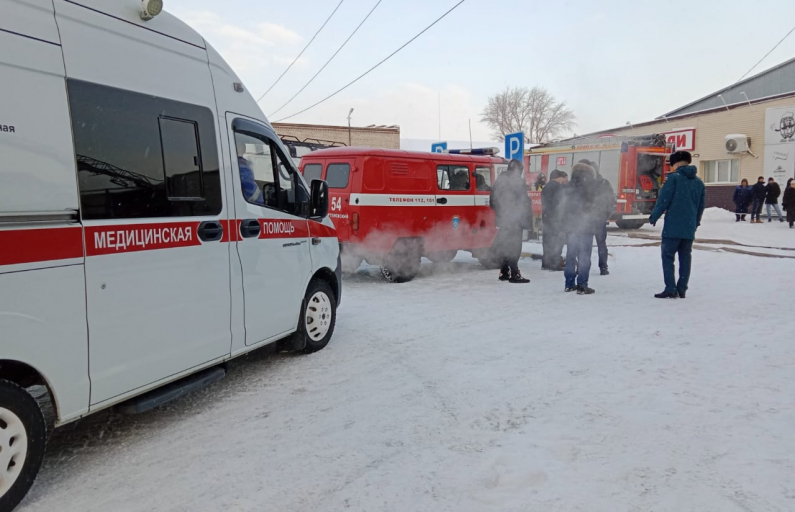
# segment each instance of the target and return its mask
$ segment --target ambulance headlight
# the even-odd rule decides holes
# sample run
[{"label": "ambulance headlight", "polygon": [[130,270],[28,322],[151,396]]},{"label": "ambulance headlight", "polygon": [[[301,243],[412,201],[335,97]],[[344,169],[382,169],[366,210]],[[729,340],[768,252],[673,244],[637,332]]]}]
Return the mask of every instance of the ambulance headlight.
[{"label": "ambulance headlight", "polygon": [[163,6],[163,0],[142,0],[141,9],[140,15],[141,19],[145,21],[150,20],[162,12]]}]

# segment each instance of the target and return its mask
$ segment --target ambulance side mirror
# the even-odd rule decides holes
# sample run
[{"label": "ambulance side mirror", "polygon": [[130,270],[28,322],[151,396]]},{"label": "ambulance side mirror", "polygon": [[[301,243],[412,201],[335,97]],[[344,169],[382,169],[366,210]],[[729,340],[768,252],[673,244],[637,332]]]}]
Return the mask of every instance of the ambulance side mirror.
[{"label": "ambulance side mirror", "polygon": [[311,190],[310,205],[310,218],[324,218],[327,216],[329,207],[329,195],[327,182],[323,180],[313,180],[310,186]]}]

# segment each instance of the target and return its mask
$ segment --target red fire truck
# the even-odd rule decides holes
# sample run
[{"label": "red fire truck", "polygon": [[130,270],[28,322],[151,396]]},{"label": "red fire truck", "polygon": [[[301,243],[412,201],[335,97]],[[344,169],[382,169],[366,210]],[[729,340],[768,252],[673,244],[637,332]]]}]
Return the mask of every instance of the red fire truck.
[{"label": "red fire truck", "polygon": [[[572,166],[583,159],[596,163],[602,176],[608,180],[617,194],[617,208],[610,220],[623,229],[638,229],[645,224],[656,202],[659,191],[669,171],[667,157],[673,148],[666,143],[665,135],[659,134],[639,136],[608,136],[570,139],[541,145],[526,151],[525,162],[528,184],[532,184],[540,172],[548,176],[555,168],[570,174]],[[540,193],[531,192],[534,202],[534,213],[540,216]]]},{"label": "red fire truck", "polygon": [[505,160],[498,157],[399,151],[364,148],[330,148],[315,151],[302,157],[300,169],[308,183],[316,179],[325,179],[329,187],[331,209],[329,214],[336,226],[344,269],[352,273],[363,261],[380,266],[384,277],[390,282],[405,282],[415,277],[419,270],[421,257],[425,256],[433,262],[450,262],[459,250],[469,250],[486,268],[494,268],[491,247],[496,233],[495,216],[489,205],[491,185]]}]

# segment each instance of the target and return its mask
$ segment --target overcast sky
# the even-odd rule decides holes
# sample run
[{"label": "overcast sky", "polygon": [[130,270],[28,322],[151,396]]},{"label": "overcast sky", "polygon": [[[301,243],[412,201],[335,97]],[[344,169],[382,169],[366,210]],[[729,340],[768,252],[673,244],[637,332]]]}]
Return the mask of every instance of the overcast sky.
[{"label": "overcast sky", "polygon": [[[541,86],[570,105],[578,117],[577,134],[648,120],[736,81],[788,32],[795,22],[795,2],[718,0],[598,1],[466,0],[458,9],[385,64],[341,94],[289,122],[346,125],[349,108],[355,108],[352,119],[354,126],[398,124],[404,138],[439,139],[439,99],[441,95],[441,139],[469,139],[467,120],[471,119],[474,140],[491,140],[491,132],[479,119],[487,98],[507,86]],[[339,0],[274,1],[270,0],[165,0],[165,8],[195,27],[234,67],[255,97],[259,97],[287,67],[338,4]],[[383,0],[367,22],[317,80],[276,116],[271,114],[308,81],[376,4],[377,0],[344,0],[342,6],[295,66],[260,104],[273,122],[317,102],[374,65],[455,4],[459,0]],[[754,73],[795,56],[795,33],[758,67]]]}]

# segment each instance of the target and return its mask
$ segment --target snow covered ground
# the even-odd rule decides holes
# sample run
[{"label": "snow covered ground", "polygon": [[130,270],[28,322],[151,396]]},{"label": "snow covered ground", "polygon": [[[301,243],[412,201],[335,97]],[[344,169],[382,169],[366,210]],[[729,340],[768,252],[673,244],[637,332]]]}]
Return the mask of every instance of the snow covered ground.
[{"label": "snow covered ground", "polygon": [[[629,244],[654,242],[627,238],[627,232],[611,231],[611,276],[592,276],[596,296],[564,295],[562,273],[541,272],[539,261],[522,260],[522,270],[533,283],[521,286],[501,282],[462,252],[452,265],[423,264],[423,275],[411,283],[393,286],[379,280],[376,269],[364,267],[346,283],[335,336],[327,350],[308,356],[258,353],[231,364],[228,379],[165,407],[134,418],[102,413],[55,433],[38,481],[19,510],[35,511],[432,511],[779,512],[795,510],[795,312],[792,307],[795,261],[723,252],[706,243],[695,252],[691,288],[687,300],[656,300],[651,295],[663,289],[658,247]],[[795,232],[780,225],[738,226],[710,211],[698,236],[772,247],[795,247]],[[638,232],[654,236],[661,227]]]}]

